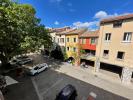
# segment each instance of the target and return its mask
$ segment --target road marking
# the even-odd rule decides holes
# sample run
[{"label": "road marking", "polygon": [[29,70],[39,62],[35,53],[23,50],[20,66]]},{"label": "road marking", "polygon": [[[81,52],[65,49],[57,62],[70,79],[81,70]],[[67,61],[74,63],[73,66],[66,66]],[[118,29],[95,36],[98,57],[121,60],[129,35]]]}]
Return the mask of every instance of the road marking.
[{"label": "road marking", "polygon": [[10,85],[18,83],[19,82],[15,80],[9,76],[5,76],[7,86],[8,85]]},{"label": "road marking", "polygon": [[32,77],[31,79],[33,84],[35,88],[37,95],[39,98],[39,100],[43,100],[43,98],[40,94],[36,83],[34,79]]},{"label": "road marking", "polygon": [[47,92],[58,84],[62,81],[63,81],[63,78],[57,81],[49,88],[40,94],[42,94],[43,95],[47,93]]}]

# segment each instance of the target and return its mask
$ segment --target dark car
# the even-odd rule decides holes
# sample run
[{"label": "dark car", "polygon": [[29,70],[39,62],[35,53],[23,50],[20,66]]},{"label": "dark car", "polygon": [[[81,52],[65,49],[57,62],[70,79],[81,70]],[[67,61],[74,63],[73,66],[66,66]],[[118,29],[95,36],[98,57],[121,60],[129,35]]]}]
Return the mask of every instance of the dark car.
[{"label": "dark car", "polygon": [[77,96],[77,92],[74,86],[73,86],[69,84],[70,85],[65,86],[59,93],[56,97],[56,99],[54,100],[75,100]]}]

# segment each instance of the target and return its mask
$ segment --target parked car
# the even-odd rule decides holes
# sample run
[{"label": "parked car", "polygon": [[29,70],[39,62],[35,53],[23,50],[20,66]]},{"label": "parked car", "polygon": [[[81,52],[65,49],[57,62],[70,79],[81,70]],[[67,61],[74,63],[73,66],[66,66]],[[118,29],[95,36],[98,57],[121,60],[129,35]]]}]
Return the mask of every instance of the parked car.
[{"label": "parked car", "polygon": [[27,59],[23,59],[17,63],[20,65],[23,65],[29,63],[30,63],[34,60],[31,58],[25,58]]},{"label": "parked car", "polygon": [[23,65],[29,63],[30,63],[34,60],[31,58],[23,58],[19,59],[21,58],[15,58],[17,59],[12,59],[10,62],[11,65]]},{"label": "parked car", "polygon": [[75,100],[77,96],[77,92],[74,86],[73,86],[69,84],[63,88],[56,97],[56,99],[54,100]]},{"label": "parked car", "polygon": [[16,65],[22,60],[18,59],[12,59],[10,62],[11,65]]},{"label": "parked car", "polygon": [[18,56],[20,57],[16,57],[16,59],[25,59],[30,57],[27,56]]},{"label": "parked car", "polygon": [[49,66],[45,63],[41,64],[39,64],[32,67],[30,67],[26,68],[26,72],[31,75],[34,75],[43,71],[47,69],[48,67]]}]

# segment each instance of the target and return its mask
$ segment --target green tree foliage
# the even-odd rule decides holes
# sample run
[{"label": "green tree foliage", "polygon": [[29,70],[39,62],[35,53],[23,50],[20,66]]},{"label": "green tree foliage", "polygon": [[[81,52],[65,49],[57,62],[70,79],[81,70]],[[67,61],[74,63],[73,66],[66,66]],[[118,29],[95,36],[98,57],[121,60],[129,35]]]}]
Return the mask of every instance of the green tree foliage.
[{"label": "green tree foliage", "polygon": [[4,65],[5,64],[9,61],[9,59],[12,57],[18,54],[25,53],[28,51],[34,51],[38,49],[43,45],[48,48],[51,44],[51,38],[48,34],[48,32],[43,25],[40,25],[40,19],[36,18],[35,13],[36,15],[36,12],[34,8],[30,5],[26,4],[19,4],[10,0],[0,0],[0,59]]}]

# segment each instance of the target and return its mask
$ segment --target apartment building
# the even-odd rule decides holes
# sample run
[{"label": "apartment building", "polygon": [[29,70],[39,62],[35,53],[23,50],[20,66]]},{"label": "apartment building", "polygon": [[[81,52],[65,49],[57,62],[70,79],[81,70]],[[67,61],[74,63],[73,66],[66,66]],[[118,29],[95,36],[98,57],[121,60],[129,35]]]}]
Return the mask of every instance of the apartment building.
[{"label": "apartment building", "polygon": [[[66,53],[69,59],[71,57],[72,58],[76,61],[77,60],[79,60],[79,40],[79,36],[85,32],[87,30],[85,29],[74,29],[74,30],[66,34]],[[79,65],[79,61],[77,62]]]},{"label": "apartment building", "polygon": [[[58,43],[60,40],[58,42],[58,38],[59,34],[58,36],[57,33],[61,33],[62,32],[70,29],[70,27],[64,27],[62,28],[55,28],[49,29],[50,33],[49,33],[52,38],[53,45],[52,49],[55,49],[58,44]],[[63,41],[62,39],[61,41]],[[61,45],[63,45],[62,43]]]},{"label": "apartment building", "polygon": [[56,44],[57,42],[60,47],[65,47],[66,45],[66,34],[74,30],[75,29],[66,29],[65,31],[59,32],[56,33]]},{"label": "apartment building", "polygon": [[110,18],[109,18],[101,20],[100,25],[99,38],[98,43],[96,49],[96,58],[95,65],[96,71],[99,71],[101,63],[109,64],[105,67],[111,67],[108,65],[114,65],[112,66],[116,68],[119,67],[122,69],[121,72],[121,78],[122,82],[126,82],[127,83],[131,81],[132,74],[133,70],[133,35],[133,14],[128,14],[130,15],[126,15]]},{"label": "apartment building", "polygon": [[99,30],[95,30],[97,31],[86,31],[85,33],[81,34],[79,38],[80,40],[80,51],[81,57],[80,55],[81,61],[82,62],[83,61],[84,62],[88,65],[92,64],[90,65],[94,66],[94,62],[96,58],[95,57],[96,51],[96,47],[98,39],[98,36]]}]

